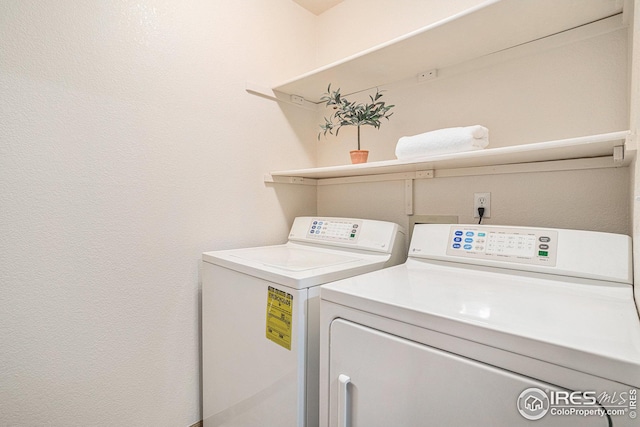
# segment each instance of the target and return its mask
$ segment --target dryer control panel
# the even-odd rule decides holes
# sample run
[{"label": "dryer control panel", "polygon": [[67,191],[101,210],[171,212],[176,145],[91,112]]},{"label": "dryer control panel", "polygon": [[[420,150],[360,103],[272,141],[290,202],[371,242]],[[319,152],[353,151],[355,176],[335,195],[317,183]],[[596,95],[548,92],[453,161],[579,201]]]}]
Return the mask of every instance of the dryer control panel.
[{"label": "dryer control panel", "polygon": [[414,227],[408,258],[434,260],[552,274],[629,284],[633,283],[631,238],[627,235],[580,230],[511,226],[503,226],[468,224],[419,224]]},{"label": "dryer control panel", "polygon": [[552,266],[556,266],[558,234],[556,230],[550,230],[519,228],[518,229],[493,227],[492,228],[467,226],[452,226],[450,230],[449,243],[447,250],[447,255],[497,260],[502,261]]}]

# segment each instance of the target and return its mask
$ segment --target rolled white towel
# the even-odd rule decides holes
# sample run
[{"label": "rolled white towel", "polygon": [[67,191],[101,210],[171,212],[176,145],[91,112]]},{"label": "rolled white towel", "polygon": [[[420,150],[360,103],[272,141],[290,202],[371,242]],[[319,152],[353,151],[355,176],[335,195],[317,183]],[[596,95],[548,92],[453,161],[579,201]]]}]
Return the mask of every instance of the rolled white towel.
[{"label": "rolled white towel", "polygon": [[488,129],[479,125],[474,126],[447,128],[407,137],[401,137],[398,141],[395,153],[397,158],[401,160],[468,151],[483,149],[489,144],[488,137]]}]

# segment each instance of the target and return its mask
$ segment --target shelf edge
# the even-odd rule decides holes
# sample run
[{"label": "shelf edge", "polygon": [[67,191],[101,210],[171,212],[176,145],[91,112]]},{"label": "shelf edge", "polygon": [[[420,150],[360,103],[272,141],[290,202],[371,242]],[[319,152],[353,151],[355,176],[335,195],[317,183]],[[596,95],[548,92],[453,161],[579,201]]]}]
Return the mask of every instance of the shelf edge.
[{"label": "shelf edge", "polygon": [[[370,175],[411,172],[434,169],[445,169],[475,167],[509,164],[528,163],[544,161],[563,160],[613,155],[613,149],[615,141],[620,141],[620,145],[624,145],[632,135],[629,130],[615,132],[527,144],[427,157],[418,158],[411,161],[389,160],[356,165],[341,165],[307,169],[289,170],[271,172],[272,177],[291,177],[317,179],[326,179]],[[542,153],[571,148],[583,146],[585,148],[571,157],[546,158],[549,156],[542,156],[526,159],[533,153]],[[593,154],[587,150],[602,143],[609,143],[604,149],[611,149],[611,153],[604,153],[602,149]],[[499,160],[499,156],[503,158],[509,156],[513,157],[510,161]],[[636,153],[632,150],[626,149],[628,154]],[[490,161],[492,157],[498,159],[495,163]]]}]

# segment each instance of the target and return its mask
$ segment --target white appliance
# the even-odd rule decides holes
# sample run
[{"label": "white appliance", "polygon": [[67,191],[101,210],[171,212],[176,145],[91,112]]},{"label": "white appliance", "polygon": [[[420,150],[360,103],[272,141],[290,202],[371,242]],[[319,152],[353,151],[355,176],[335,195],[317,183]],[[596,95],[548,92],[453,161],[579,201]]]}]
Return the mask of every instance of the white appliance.
[{"label": "white appliance", "polygon": [[[320,426],[324,427],[453,426],[638,426],[637,392],[640,385],[640,324],[632,293],[631,238],[622,235],[572,230],[490,226],[429,224],[415,226],[406,264],[321,286]],[[616,413],[599,414],[603,407]]]},{"label": "white appliance", "polygon": [[313,427],[318,425],[319,301],[319,285],[401,263],[406,259],[405,233],[397,224],[363,219],[311,217],[299,217],[294,220],[287,244],[252,248],[208,252],[203,254],[202,288],[203,396],[203,418],[205,427]]}]

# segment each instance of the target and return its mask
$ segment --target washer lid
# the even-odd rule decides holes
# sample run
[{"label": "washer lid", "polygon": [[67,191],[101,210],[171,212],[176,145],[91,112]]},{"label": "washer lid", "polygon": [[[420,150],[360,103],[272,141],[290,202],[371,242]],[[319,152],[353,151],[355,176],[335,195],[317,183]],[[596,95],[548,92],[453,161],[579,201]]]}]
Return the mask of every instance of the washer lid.
[{"label": "washer lid", "polygon": [[451,335],[634,386],[640,386],[640,324],[630,285],[603,283],[580,279],[523,272],[466,266],[411,259],[402,265],[325,285],[321,289],[321,299],[395,320]]},{"label": "washer lid", "polygon": [[391,258],[390,254],[341,249],[332,249],[324,247],[307,245],[288,242],[288,244],[250,248],[207,252],[203,254],[203,261],[249,275],[270,281],[297,289],[301,289],[369,272],[383,268]]},{"label": "washer lid", "polygon": [[286,246],[276,246],[272,247],[260,247],[247,249],[230,255],[241,260],[259,263],[269,267],[298,272],[312,269],[325,268],[342,264],[354,262],[359,260],[359,258],[343,254],[339,254],[327,252],[322,252]]}]

